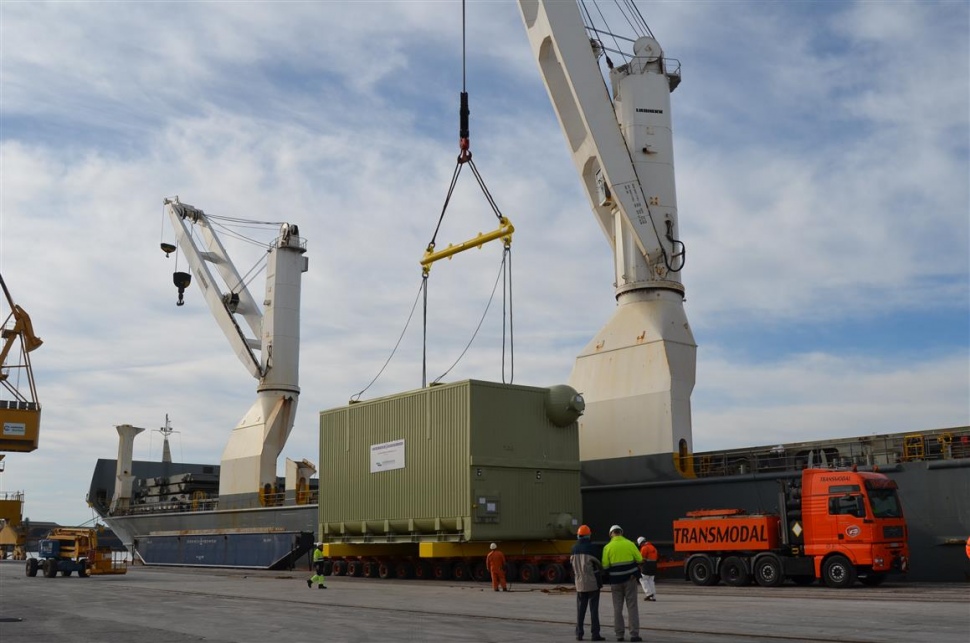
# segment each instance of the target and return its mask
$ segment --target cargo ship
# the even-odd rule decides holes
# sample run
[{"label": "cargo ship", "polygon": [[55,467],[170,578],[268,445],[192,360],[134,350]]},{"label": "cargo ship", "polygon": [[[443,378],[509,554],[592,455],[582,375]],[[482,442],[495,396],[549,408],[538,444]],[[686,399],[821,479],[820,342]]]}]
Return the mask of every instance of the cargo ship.
[{"label": "cargo ship", "polygon": [[[647,28],[634,38],[607,39],[606,32],[585,24],[577,4],[550,0],[520,0],[519,5],[528,37],[593,213],[614,252],[616,308],[612,317],[579,354],[568,384],[583,395],[584,410],[576,428],[583,519],[601,539],[608,525],[621,523],[629,534],[644,535],[662,547],[670,545],[673,520],[701,507],[773,510],[779,481],[799,475],[805,467],[879,469],[897,481],[910,528],[911,580],[966,580],[968,567],[961,544],[970,533],[970,458],[967,427],[758,447],[730,451],[696,452],[692,440],[690,398],[695,384],[696,344],[684,310],[685,289],[680,274],[687,254],[679,236],[669,95],[680,85],[680,63],[668,58]],[[484,529],[463,530],[476,519],[465,509],[454,515],[363,515],[355,506],[332,512],[344,500],[326,494],[353,493],[338,480],[313,488],[314,465],[288,462],[284,478],[276,476],[276,460],[292,425],[297,396],[299,273],[307,269],[294,225],[286,229],[272,248],[290,256],[278,261],[289,281],[267,283],[265,322],[235,269],[215,238],[204,251],[186,246],[187,224],[205,225],[202,211],[167,201],[182,246],[213,313],[243,363],[258,381],[258,401],[233,432],[219,466],[130,461],[134,428],[122,429],[118,460],[99,460],[88,495],[91,506],[145,563],[273,567],[291,565],[316,538],[382,541],[444,539],[460,544]],[[205,264],[212,253],[227,289],[220,290]],[[474,464],[473,452],[462,452],[462,469],[452,473],[464,480]],[[326,450],[325,411],[321,420],[321,463],[334,455]],[[173,278],[182,295],[192,275],[177,272]],[[240,332],[247,325],[262,337],[249,339]],[[388,429],[383,445],[402,439]],[[403,411],[421,414],[427,407],[404,407]],[[442,441],[442,458],[455,457]],[[394,426],[395,418],[383,415],[384,427]],[[489,460],[501,468],[501,453]],[[438,485],[455,483],[456,479],[429,482]],[[420,485],[409,492],[431,493]],[[476,504],[468,491],[466,507]],[[358,454],[357,467],[368,466]]]},{"label": "cargo ship", "polygon": [[[799,476],[802,469],[813,466],[879,471],[896,480],[908,525],[912,562],[906,578],[911,581],[970,582],[970,565],[964,551],[970,519],[970,426],[917,432],[874,435],[695,453],[685,459],[674,453],[581,465],[582,520],[602,532],[608,525],[620,522],[629,534],[644,535],[668,555],[672,552],[672,524],[689,511],[704,508],[742,508],[752,513],[777,511],[778,483]],[[251,508],[220,509],[215,487],[220,466],[134,460],[129,469],[137,481],[132,501],[126,509],[110,510],[118,460],[98,459],[87,497],[92,507],[143,563],[158,565],[193,565],[223,567],[288,568],[309,550],[317,536],[321,518],[316,481],[300,496],[298,478],[290,477],[291,493],[286,493],[286,479],[279,480],[281,493]],[[369,541],[394,542],[381,526],[366,527],[367,518],[357,510],[338,511],[349,499],[335,494],[325,501],[329,541],[354,541],[353,535],[370,532]],[[439,542],[464,542],[459,530],[453,527],[451,535],[431,538]],[[404,541],[420,541],[421,528]],[[453,526],[461,523],[460,512],[451,517]],[[364,472],[369,471],[367,462],[357,462]],[[466,457],[461,464],[471,468],[471,460]]]}]

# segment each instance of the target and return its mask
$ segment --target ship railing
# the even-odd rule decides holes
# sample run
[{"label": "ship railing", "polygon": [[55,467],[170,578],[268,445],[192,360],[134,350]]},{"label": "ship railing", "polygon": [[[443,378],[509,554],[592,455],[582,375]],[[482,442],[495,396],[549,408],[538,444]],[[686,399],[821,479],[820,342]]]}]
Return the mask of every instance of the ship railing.
[{"label": "ship railing", "polygon": [[970,426],[921,433],[874,436],[825,442],[779,445],[774,447],[697,453],[686,456],[687,465],[692,466],[697,478],[709,477],[795,471],[811,467],[836,468],[887,466],[909,461],[928,461],[970,458]]},{"label": "ship railing", "polygon": [[116,515],[152,514],[161,513],[172,513],[206,511],[212,511],[218,509],[218,498],[209,498],[202,500],[193,500],[186,502],[148,503],[131,505],[126,511],[120,512],[116,512]]}]

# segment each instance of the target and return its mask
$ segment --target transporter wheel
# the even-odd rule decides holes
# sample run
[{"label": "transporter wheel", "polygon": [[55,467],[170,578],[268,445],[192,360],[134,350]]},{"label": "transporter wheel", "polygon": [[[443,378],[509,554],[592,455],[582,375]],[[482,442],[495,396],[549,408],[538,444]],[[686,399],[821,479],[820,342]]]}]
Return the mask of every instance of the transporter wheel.
[{"label": "transporter wheel", "polygon": [[363,576],[367,578],[376,578],[378,575],[378,564],[372,561],[368,561],[363,563]]},{"label": "transporter wheel", "polygon": [[378,564],[377,574],[380,579],[386,579],[391,578],[396,576],[394,569],[394,565],[389,561],[383,561]]},{"label": "transporter wheel", "polygon": [[828,587],[835,588],[847,588],[853,585],[856,579],[856,572],[850,561],[845,556],[839,555],[833,555],[824,562],[822,568],[822,576],[823,580]]},{"label": "transporter wheel", "polygon": [[432,566],[428,561],[417,561],[414,566],[414,575],[416,579],[427,580],[434,578]]},{"label": "transporter wheel", "polygon": [[746,586],[750,584],[751,580],[751,576],[748,571],[746,562],[743,558],[736,556],[730,556],[723,560],[720,566],[720,577],[728,586]]},{"label": "transporter wheel", "polygon": [[516,582],[519,578],[519,567],[517,563],[513,562],[507,562],[505,567],[507,582]]},{"label": "transporter wheel", "polygon": [[338,576],[344,576],[347,572],[347,562],[342,560],[337,560],[332,562],[332,571],[333,575]]},{"label": "transporter wheel", "polygon": [[86,560],[82,560],[79,565],[78,576],[83,578],[89,576],[88,567],[88,563]]},{"label": "transporter wheel", "polygon": [[475,582],[487,582],[491,579],[486,564],[479,562],[472,567],[472,577]]},{"label": "transporter wheel", "polygon": [[872,587],[879,586],[886,580],[887,576],[885,573],[878,573],[870,572],[863,576],[859,577],[860,582],[864,585]]},{"label": "transporter wheel", "polygon": [[519,580],[524,583],[532,583],[539,582],[541,579],[538,567],[532,563],[523,563],[519,569]]},{"label": "transporter wheel", "polygon": [[394,570],[395,574],[395,578],[402,580],[411,579],[414,575],[414,567],[410,562],[404,561],[396,563]]},{"label": "transporter wheel", "polygon": [[34,558],[29,558],[26,562],[26,567],[25,569],[27,577],[36,577],[39,567],[38,560]]},{"label": "transporter wheel", "polygon": [[714,572],[714,565],[711,559],[706,556],[700,556],[693,559],[689,564],[687,572],[690,579],[695,585],[702,586],[708,586],[715,585],[718,579]]},{"label": "transporter wheel", "polygon": [[329,576],[334,574],[334,565],[333,561],[328,560],[323,563],[323,576]]},{"label": "transporter wheel", "polygon": [[358,560],[352,560],[347,562],[347,569],[346,576],[358,577],[362,575],[363,571],[363,562]]},{"label": "transporter wheel", "polygon": [[49,558],[44,561],[43,568],[43,573],[45,577],[51,578],[57,575],[57,560]]},{"label": "transporter wheel", "polygon": [[468,564],[462,561],[454,563],[452,573],[454,580],[465,582],[472,580],[472,571]]},{"label": "transporter wheel", "polygon": [[452,568],[453,566],[451,562],[443,561],[439,561],[432,564],[432,575],[435,580],[450,580],[452,576]]},{"label": "transporter wheel", "polygon": [[552,563],[544,566],[541,570],[542,577],[546,582],[556,584],[562,583],[566,577],[566,571],[563,565],[556,563]]}]

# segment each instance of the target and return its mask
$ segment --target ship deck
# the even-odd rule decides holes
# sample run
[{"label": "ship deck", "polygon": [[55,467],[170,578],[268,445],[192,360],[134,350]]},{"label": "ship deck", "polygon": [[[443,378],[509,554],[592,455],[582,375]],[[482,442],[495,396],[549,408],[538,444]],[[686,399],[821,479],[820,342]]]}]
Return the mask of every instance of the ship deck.
[{"label": "ship deck", "polygon": [[[570,586],[513,585],[510,593],[493,593],[485,583],[377,580],[360,578],[328,578],[328,590],[307,589],[305,572],[265,572],[132,567],[126,576],[81,578],[26,578],[22,562],[0,561],[0,639],[7,643],[118,643],[136,640],[184,643],[191,641],[418,641],[572,641],[576,598]],[[878,588],[830,589],[822,586],[769,588],[699,587],[665,578],[657,583],[658,599],[656,603],[638,602],[643,639],[669,643],[710,642],[771,643],[807,641],[964,643],[970,633],[970,597],[964,584],[918,584],[891,581]],[[615,641],[610,597],[605,590],[600,601],[602,636]]]}]

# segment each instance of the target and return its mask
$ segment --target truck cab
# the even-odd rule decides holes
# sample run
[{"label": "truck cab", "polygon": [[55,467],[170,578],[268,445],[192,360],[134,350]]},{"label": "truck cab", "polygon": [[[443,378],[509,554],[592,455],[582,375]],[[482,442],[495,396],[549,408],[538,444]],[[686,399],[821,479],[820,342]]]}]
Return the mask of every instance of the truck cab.
[{"label": "truck cab", "polygon": [[826,579],[830,583],[851,585],[857,576],[864,584],[876,585],[882,582],[889,571],[906,571],[908,564],[907,528],[894,481],[879,473],[809,469],[803,471],[801,497],[801,525],[796,517],[789,520],[789,533],[802,536],[805,555],[814,558],[816,576]]}]

